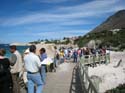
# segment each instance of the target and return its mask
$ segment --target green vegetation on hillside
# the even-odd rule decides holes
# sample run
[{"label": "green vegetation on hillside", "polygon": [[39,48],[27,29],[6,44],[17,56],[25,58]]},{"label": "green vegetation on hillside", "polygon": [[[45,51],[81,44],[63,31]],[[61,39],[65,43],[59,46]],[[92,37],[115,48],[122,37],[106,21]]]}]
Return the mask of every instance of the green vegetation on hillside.
[{"label": "green vegetation on hillside", "polygon": [[71,43],[71,42],[70,38],[68,38],[64,37],[63,40],[47,40],[49,39],[42,40],[38,39],[37,41],[29,42],[31,44],[41,44],[39,43],[44,42],[46,44],[52,44],[50,43],[57,44],[67,44]]},{"label": "green vegetation on hillside", "polygon": [[94,33],[90,33],[82,37],[80,37],[74,41],[74,44],[76,44],[80,47],[82,47],[86,45],[90,40],[101,40],[102,43],[100,44],[104,45],[109,46],[120,49],[121,50],[125,49],[125,29],[121,29],[120,31],[106,31],[106,30]]},{"label": "green vegetation on hillside", "polygon": [[125,93],[125,84],[122,84],[117,87],[110,90],[108,90],[104,93]]}]

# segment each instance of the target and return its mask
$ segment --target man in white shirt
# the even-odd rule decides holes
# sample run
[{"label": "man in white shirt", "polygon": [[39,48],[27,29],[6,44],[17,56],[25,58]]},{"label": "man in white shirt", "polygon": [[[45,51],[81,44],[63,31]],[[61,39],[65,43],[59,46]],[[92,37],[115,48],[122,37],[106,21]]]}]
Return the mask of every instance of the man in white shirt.
[{"label": "man in white shirt", "polygon": [[34,87],[35,83],[37,86],[36,93],[42,93],[43,86],[43,82],[41,78],[40,71],[39,70],[41,66],[41,63],[39,57],[35,54],[36,50],[36,46],[35,45],[31,45],[29,49],[30,51],[31,52],[24,57],[25,67],[27,71],[28,85],[28,93],[34,93]]}]

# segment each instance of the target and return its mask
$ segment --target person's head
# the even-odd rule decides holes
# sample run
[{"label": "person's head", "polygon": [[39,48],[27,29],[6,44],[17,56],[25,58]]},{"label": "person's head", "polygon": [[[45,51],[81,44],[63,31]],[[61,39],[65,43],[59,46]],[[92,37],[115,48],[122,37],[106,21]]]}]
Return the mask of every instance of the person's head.
[{"label": "person's head", "polygon": [[29,51],[35,53],[36,51],[36,46],[35,45],[31,45],[29,49]]},{"label": "person's head", "polygon": [[10,52],[13,53],[16,51],[16,46],[15,45],[11,45],[10,48]]},{"label": "person's head", "polygon": [[42,54],[46,52],[45,48],[41,48],[40,50],[40,54]]},{"label": "person's head", "polygon": [[56,45],[55,47],[54,45],[54,49],[57,49]]},{"label": "person's head", "polygon": [[6,50],[1,48],[0,51],[0,56],[4,56],[6,54]]}]

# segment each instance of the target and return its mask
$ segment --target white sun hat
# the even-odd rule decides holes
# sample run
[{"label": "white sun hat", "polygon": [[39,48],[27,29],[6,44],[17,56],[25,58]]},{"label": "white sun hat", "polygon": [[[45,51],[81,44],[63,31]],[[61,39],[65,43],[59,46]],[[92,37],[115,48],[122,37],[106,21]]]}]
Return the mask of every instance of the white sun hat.
[{"label": "white sun hat", "polygon": [[25,54],[30,52],[29,49],[26,49],[24,53],[25,53]]}]

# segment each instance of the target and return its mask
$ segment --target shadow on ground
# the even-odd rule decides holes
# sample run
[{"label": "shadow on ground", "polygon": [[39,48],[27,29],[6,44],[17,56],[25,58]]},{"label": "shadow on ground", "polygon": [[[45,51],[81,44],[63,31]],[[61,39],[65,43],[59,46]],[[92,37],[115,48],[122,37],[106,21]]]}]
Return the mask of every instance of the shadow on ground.
[{"label": "shadow on ground", "polygon": [[82,89],[82,85],[81,84],[79,75],[78,66],[76,65],[73,70],[72,74],[72,78],[71,82],[70,89],[69,93],[84,93]]}]

